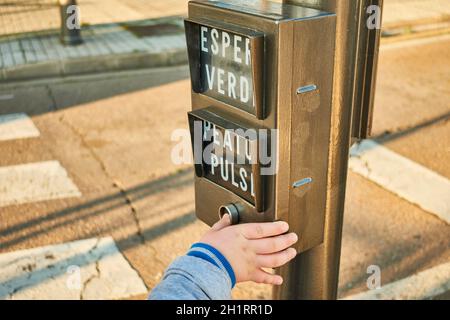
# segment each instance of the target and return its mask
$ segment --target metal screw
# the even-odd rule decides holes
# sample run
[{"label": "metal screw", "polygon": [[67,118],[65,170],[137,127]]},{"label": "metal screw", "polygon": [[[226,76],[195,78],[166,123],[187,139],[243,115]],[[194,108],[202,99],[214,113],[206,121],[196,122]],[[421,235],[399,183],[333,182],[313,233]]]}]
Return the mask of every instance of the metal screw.
[{"label": "metal screw", "polygon": [[308,86],[304,86],[297,89],[297,94],[303,94],[309,92],[311,92],[317,90],[317,86],[315,85],[306,85]]},{"label": "metal screw", "polygon": [[298,188],[305,185],[312,183],[313,179],[309,177],[307,178],[305,178],[301,180],[297,181],[293,184],[293,188]]}]

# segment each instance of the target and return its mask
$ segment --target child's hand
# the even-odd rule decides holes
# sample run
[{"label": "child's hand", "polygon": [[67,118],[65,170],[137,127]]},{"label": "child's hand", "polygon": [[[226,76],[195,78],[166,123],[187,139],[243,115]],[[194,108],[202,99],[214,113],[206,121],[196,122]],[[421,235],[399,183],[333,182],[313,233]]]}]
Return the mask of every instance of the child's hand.
[{"label": "child's hand", "polygon": [[281,276],[272,274],[265,271],[261,268],[275,268],[285,264],[296,256],[296,250],[290,247],[298,241],[298,237],[295,233],[283,234],[288,231],[289,227],[287,223],[282,221],[270,223],[253,223],[236,225],[230,226],[230,219],[228,215],[224,215],[222,219],[215,224],[199,241],[208,244],[214,247],[224,255],[231,265],[234,271],[237,282],[253,281],[259,283],[278,285],[282,284],[283,280]]}]

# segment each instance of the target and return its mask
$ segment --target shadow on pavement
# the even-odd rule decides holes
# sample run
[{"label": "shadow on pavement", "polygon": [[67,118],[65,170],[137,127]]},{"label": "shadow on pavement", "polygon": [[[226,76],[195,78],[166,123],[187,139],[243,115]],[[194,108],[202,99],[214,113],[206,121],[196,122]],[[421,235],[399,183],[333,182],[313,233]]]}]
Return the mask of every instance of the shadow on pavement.
[{"label": "shadow on pavement", "polygon": [[[429,267],[430,261],[443,258],[448,254],[448,248],[442,241],[429,244],[424,244],[420,241],[412,241],[410,238],[392,245],[387,246],[379,249],[376,254],[366,258],[365,261],[371,261],[381,269],[381,286],[382,285],[405,278],[414,274],[425,268]],[[371,274],[366,273],[366,269],[369,265],[361,268],[360,272],[352,272],[354,276],[344,283],[340,283],[339,290],[339,297],[342,298],[348,295],[369,290],[366,285],[366,283]],[[345,233],[351,240],[360,243],[367,242],[365,236],[353,228],[348,225]],[[367,243],[367,246],[373,246],[373,243]],[[362,290],[354,290],[357,288],[365,288]],[[426,232],[432,233],[433,229]]]},{"label": "shadow on pavement", "polygon": [[8,99],[0,99],[0,115],[24,112],[30,116],[34,116],[47,113],[125,94],[152,88],[188,78],[189,71],[187,66],[178,66],[176,67],[159,68],[133,71],[127,71],[103,74],[96,76],[79,76],[46,83],[39,82],[32,86],[21,84],[16,87],[0,89],[0,97],[12,97]]},{"label": "shadow on pavement", "polygon": [[380,143],[392,141],[402,137],[407,136],[423,129],[431,126],[441,122],[448,121],[450,118],[450,111],[439,116],[429,120],[423,122],[411,127],[395,132],[386,132],[382,134],[373,137],[371,138],[380,142]]},{"label": "shadow on pavement", "polygon": [[[123,191],[119,190],[114,194],[99,198],[71,207],[66,208],[25,222],[10,226],[6,229],[0,230],[0,237],[6,237],[17,234],[16,236],[11,239],[0,242],[0,247],[6,249],[12,246],[40,235],[68,225],[78,220],[101,215],[106,214],[112,210],[129,205],[123,195]],[[150,196],[155,194],[164,192],[170,189],[176,189],[193,184],[193,169],[186,169],[177,173],[130,188],[125,191],[129,200],[133,202]],[[158,231],[152,230],[143,231],[143,235],[147,238],[152,238],[161,235],[163,232],[171,230],[170,226],[179,226],[180,222],[187,223],[193,222],[194,218],[190,212],[191,219],[182,218],[178,221],[179,217],[165,224],[166,226]],[[49,225],[34,231],[29,230],[45,223]],[[120,246],[121,250],[124,247]]]},{"label": "shadow on pavement", "polygon": [[[75,206],[51,213],[46,216],[34,219],[12,226],[0,231],[0,237],[6,237],[15,233],[20,234],[28,233],[0,243],[0,246],[5,249],[13,245],[37,236],[65,226],[77,220],[106,214],[113,209],[129,205],[123,196],[123,192],[119,191],[114,194],[100,198]],[[98,257],[83,254],[74,255],[52,266],[51,270],[47,268],[37,269],[15,277],[0,283],[0,299],[4,299],[16,292],[36,285],[53,277],[64,275],[68,266],[75,265],[80,267],[94,263]],[[131,201],[136,201],[157,193],[161,193],[170,189],[177,189],[189,185],[193,182],[193,172],[190,168],[134,187],[126,190],[127,195]],[[161,236],[190,224],[196,221],[195,212],[187,212],[175,218],[143,230],[139,233],[145,242],[153,240]],[[126,238],[115,240],[116,246],[122,251],[141,245],[143,240],[136,241],[136,235],[132,235]],[[116,251],[111,248],[98,248],[101,252],[105,252],[102,258]],[[36,231],[27,230],[44,223],[49,223],[49,227],[42,228]]]},{"label": "shadow on pavement", "polygon": [[[33,270],[0,283],[0,300],[5,299],[16,292],[24,289],[29,288],[53,278],[67,274],[67,267],[72,266],[81,267],[96,263],[100,258],[103,259],[112,254],[115,255],[117,252],[112,244],[106,244],[96,248],[96,250],[102,253],[100,257],[96,255],[87,255],[86,253],[76,254],[55,264],[51,264],[51,268],[47,267]],[[150,241],[170,231],[174,231],[195,221],[195,215],[192,211],[172,220],[144,230],[143,234],[146,241]],[[115,241],[116,246],[122,251],[138,245],[142,245],[142,243],[129,241],[129,239]]]}]

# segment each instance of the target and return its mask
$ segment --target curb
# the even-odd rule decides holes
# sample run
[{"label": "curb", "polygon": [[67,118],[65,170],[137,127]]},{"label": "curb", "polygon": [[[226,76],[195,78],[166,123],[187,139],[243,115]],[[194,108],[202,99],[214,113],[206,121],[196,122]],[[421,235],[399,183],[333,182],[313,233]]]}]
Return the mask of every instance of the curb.
[{"label": "curb", "polygon": [[403,279],[401,279],[385,285],[380,288],[360,293],[345,297],[341,300],[421,300],[444,299],[450,295],[450,262],[447,262],[422,271]]},{"label": "curb", "polygon": [[[186,47],[160,52],[140,52],[111,54],[74,58],[68,58],[61,60],[50,60],[43,62],[25,64],[7,68],[0,69],[0,83],[56,77],[60,77],[131,70],[150,68],[165,67],[184,65],[188,63]],[[388,43],[406,40],[413,38],[430,36],[449,32],[450,16],[444,16],[439,18],[421,19],[410,21],[402,21],[383,25],[383,43]],[[41,34],[50,34],[52,31],[46,30]]]},{"label": "curb", "polygon": [[60,77],[93,73],[99,73],[149,68],[166,67],[187,64],[188,60],[186,49],[171,50],[159,53],[143,52],[120,54],[112,54],[81,58],[75,58],[60,60],[47,61],[39,63],[28,64],[2,69],[0,75],[0,82],[23,80],[27,80],[52,77]]},{"label": "curb", "polygon": [[396,36],[391,36],[382,38],[381,40],[381,44],[384,45],[392,44],[421,39],[431,38],[445,36],[450,34],[450,28],[445,28],[447,29],[439,29],[427,31],[412,33],[407,33]]},{"label": "curb", "polygon": [[384,23],[382,27],[382,38],[401,37],[407,35],[411,35],[423,33],[436,33],[441,32],[450,28],[450,15],[443,15],[443,16],[432,18],[427,18]]}]

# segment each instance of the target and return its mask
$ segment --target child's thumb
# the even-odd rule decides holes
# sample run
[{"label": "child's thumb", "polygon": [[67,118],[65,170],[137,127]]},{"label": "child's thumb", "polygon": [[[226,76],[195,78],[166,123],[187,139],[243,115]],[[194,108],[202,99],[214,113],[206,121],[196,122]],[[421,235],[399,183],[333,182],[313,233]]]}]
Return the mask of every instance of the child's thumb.
[{"label": "child's thumb", "polygon": [[212,228],[214,231],[218,231],[230,225],[231,225],[231,219],[229,215],[228,214],[224,214],[221,219],[212,226]]}]

